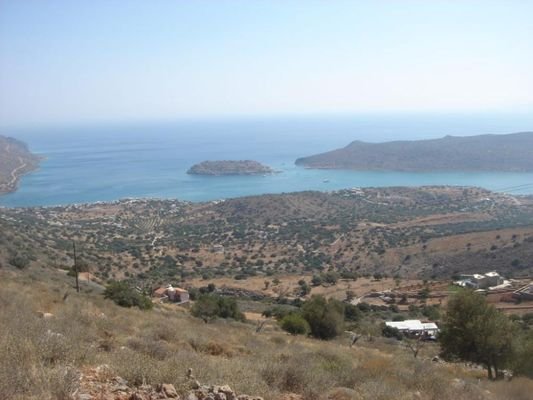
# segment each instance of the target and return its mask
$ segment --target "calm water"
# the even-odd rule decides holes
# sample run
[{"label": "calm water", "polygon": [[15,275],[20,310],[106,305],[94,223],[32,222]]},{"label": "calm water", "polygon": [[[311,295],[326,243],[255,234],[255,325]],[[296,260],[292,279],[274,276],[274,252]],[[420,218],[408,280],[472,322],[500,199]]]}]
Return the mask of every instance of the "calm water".
[{"label": "calm water", "polygon": [[[200,201],[256,194],[288,192],[306,190],[330,190],[358,186],[474,185],[518,194],[533,193],[533,173],[425,173],[365,172],[330,170],[309,170],[293,165],[296,158],[344,146],[353,140],[381,141],[399,139],[416,139],[440,137],[447,134],[462,135],[489,133],[508,133],[518,131],[533,130],[533,116],[464,116],[438,115],[384,116],[369,116],[325,118],[258,119],[184,122],[177,123],[31,130],[13,130],[2,133],[25,140],[32,150],[46,157],[39,170],[23,178],[17,192],[0,197],[0,206],[59,205],[99,201],[108,201],[128,197],[153,197]],[[204,177],[187,175],[186,170],[197,161],[217,159],[254,159],[284,172],[273,176],[233,177]]]}]

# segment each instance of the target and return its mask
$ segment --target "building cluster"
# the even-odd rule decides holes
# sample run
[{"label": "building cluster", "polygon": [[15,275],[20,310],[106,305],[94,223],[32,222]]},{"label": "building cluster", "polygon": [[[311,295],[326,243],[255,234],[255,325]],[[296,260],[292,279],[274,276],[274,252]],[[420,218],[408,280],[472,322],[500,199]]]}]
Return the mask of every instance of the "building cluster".
[{"label": "building cluster", "polygon": [[472,288],[477,289],[485,290],[494,288],[499,287],[508,283],[498,272],[493,271],[483,274],[461,275],[459,280],[453,283],[459,286]]},{"label": "building cluster", "polygon": [[181,304],[189,302],[189,294],[187,290],[179,288],[174,288],[171,284],[166,287],[161,287],[155,290],[154,289],[153,297],[161,302],[168,302],[177,303]]}]

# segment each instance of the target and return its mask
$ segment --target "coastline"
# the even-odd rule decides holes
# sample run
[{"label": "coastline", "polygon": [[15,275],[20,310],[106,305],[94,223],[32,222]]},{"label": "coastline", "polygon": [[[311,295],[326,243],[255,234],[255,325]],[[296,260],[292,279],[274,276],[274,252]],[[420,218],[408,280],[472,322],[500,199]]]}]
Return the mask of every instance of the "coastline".
[{"label": "coastline", "polygon": [[[19,187],[19,184],[23,176],[34,172],[40,169],[42,161],[46,160],[46,157],[34,154],[31,155],[37,158],[37,163],[34,165],[29,165],[25,162],[14,169],[10,172],[11,178],[10,182],[0,183],[0,196],[6,195],[17,191]],[[19,174],[19,170],[23,170]],[[27,169],[27,167],[31,167]]]}]

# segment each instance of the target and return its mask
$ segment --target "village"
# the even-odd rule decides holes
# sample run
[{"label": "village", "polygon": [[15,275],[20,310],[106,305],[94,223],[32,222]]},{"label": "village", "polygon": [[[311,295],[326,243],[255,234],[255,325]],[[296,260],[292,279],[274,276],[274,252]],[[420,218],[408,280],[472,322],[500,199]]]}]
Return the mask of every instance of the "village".
[{"label": "village", "polygon": [[301,296],[302,277],[288,276],[277,278],[275,284],[267,284],[263,280],[263,286],[259,291],[252,280],[229,282],[225,279],[204,281],[196,281],[185,288],[175,287],[170,284],[153,289],[151,298],[154,303],[177,305],[188,308],[192,300],[189,291],[211,292],[224,296],[230,296],[246,302],[249,308],[246,314],[247,319],[254,321],[265,321],[265,313],[259,312],[266,307],[250,307],[250,303],[269,304],[288,304],[292,302],[309,299],[314,293],[329,298],[334,298],[352,306],[369,307],[374,310],[387,311],[394,310],[395,319],[383,321],[386,326],[396,329],[405,336],[433,340],[437,338],[439,330],[439,320],[430,318],[416,319],[408,319],[415,311],[431,307],[444,308],[452,295],[463,288],[469,288],[486,296],[488,302],[508,315],[521,315],[533,313],[533,279],[515,279],[507,280],[494,270],[484,274],[460,275],[458,280],[447,282],[413,280],[404,282],[390,279],[379,279],[359,278],[356,282],[342,279],[334,284],[323,284],[312,287],[308,294]]}]

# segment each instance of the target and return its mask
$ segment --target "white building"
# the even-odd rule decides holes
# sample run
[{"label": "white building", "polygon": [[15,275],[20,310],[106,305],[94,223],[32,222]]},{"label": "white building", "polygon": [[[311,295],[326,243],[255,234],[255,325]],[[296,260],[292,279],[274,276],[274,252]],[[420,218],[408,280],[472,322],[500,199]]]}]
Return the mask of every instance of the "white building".
[{"label": "white building", "polygon": [[494,271],[483,274],[461,275],[460,281],[454,282],[454,283],[460,286],[465,287],[469,287],[477,289],[487,289],[493,287],[499,286],[505,283],[504,278],[499,275],[499,273]]},{"label": "white building", "polygon": [[398,329],[401,332],[407,334],[419,335],[422,334],[429,337],[436,337],[439,331],[438,327],[435,323],[431,322],[422,322],[419,320],[406,320],[404,321],[391,321],[385,322],[386,326]]}]

